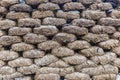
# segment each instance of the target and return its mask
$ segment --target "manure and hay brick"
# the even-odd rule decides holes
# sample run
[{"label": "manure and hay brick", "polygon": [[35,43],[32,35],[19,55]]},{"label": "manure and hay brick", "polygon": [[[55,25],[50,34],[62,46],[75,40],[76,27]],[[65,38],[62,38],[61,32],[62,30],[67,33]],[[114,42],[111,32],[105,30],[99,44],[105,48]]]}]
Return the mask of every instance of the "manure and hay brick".
[{"label": "manure and hay brick", "polygon": [[30,17],[29,13],[23,12],[9,12],[8,14],[7,12],[6,19],[8,19],[15,20],[25,18],[29,18]]},{"label": "manure and hay brick", "polygon": [[29,26],[34,27],[39,27],[41,24],[41,20],[37,19],[29,18],[22,18],[24,19],[19,19],[18,22],[18,26],[22,27],[26,26],[27,27],[31,27]]},{"label": "manure and hay brick", "polygon": [[67,20],[77,19],[80,18],[80,13],[75,11],[63,12],[65,11],[57,11],[56,16],[59,18],[63,18]]},{"label": "manure and hay brick", "polygon": [[48,50],[52,50],[53,49],[61,46],[61,44],[60,44],[56,41],[49,40],[38,44],[38,49],[46,51]]},{"label": "manure and hay brick", "polygon": [[100,20],[98,19],[102,18],[106,17],[106,13],[98,10],[99,11],[95,10],[85,10],[87,11],[83,11],[82,16],[83,18],[95,20]]},{"label": "manure and hay brick", "polygon": [[120,44],[119,40],[114,39],[110,39],[106,41],[104,41],[99,43],[99,46],[104,49],[109,49],[107,50],[112,49],[119,46]]},{"label": "manure and hay brick", "polygon": [[80,35],[84,35],[88,34],[88,29],[83,27],[75,26],[71,25],[69,26],[64,26],[62,29],[62,31],[67,33],[74,34],[79,36]]},{"label": "manure and hay brick", "polygon": [[8,28],[15,27],[16,26],[16,22],[13,21],[8,19],[4,19],[6,20],[0,20],[0,29],[3,30],[10,29]]},{"label": "manure and hay brick", "polygon": [[90,60],[88,60],[83,63],[75,66],[75,70],[78,72],[82,72],[80,71],[84,68],[95,67],[97,66],[97,64]]},{"label": "manure and hay brick", "polygon": [[18,67],[29,66],[33,64],[32,60],[28,58],[19,57],[19,58],[12,60],[8,62],[8,65],[12,67]]},{"label": "manure and hay brick", "polygon": [[51,0],[52,3],[61,4],[72,2],[72,0]]},{"label": "manure and hay brick", "polygon": [[85,56],[77,54],[76,54],[72,56],[65,57],[61,58],[64,59],[62,60],[71,65],[77,65],[81,64],[87,60]]},{"label": "manure and hay brick", "polygon": [[107,2],[105,3],[101,3],[97,4],[98,9],[105,11],[113,8],[111,4],[112,3]]},{"label": "manure and hay brick", "polygon": [[38,70],[36,74],[51,74],[49,73],[59,74],[59,72],[60,68],[56,68],[48,67],[43,67],[39,69]]},{"label": "manure and hay brick", "polygon": [[91,45],[86,41],[80,40],[76,40],[76,41],[69,43],[68,43],[67,47],[74,50],[83,49],[85,49],[91,47]]},{"label": "manure and hay brick", "polygon": [[0,6],[6,7],[10,7],[8,6],[13,5],[19,3],[19,0],[1,0],[0,2]]},{"label": "manure and hay brick", "polygon": [[14,27],[10,28],[8,32],[10,34],[8,35],[15,36],[23,36],[24,35],[32,32],[32,29],[30,28],[18,27]]},{"label": "manure and hay brick", "polygon": [[49,67],[58,68],[66,68],[70,66],[62,60],[57,61],[55,62],[50,64]]},{"label": "manure and hay brick", "polygon": [[26,4],[14,4],[16,5],[12,5],[9,10],[11,11],[22,12],[31,12],[32,10],[31,6],[30,6]]},{"label": "manure and hay brick", "polygon": [[47,3],[49,1],[47,0],[25,0],[26,4],[31,5],[37,5],[43,3]]},{"label": "manure and hay brick", "polygon": [[101,56],[95,56],[91,57],[91,60],[97,64],[102,64],[102,65],[110,63],[114,61],[115,61],[116,57],[117,58],[116,54],[111,52],[107,52],[107,53]]},{"label": "manure and hay brick", "polygon": [[3,50],[5,51],[0,51],[0,60],[7,61],[15,59],[19,57],[18,53],[13,51],[11,51],[5,50],[7,51]]},{"label": "manure and hay brick", "polygon": [[65,11],[74,10],[84,10],[86,8],[80,3],[75,2],[72,2],[64,4],[63,8],[64,8]]},{"label": "manure and hay brick", "polygon": [[38,65],[33,64],[29,66],[25,66],[17,68],[17,71],[23,74],[29,75],[27,74],[33,74],[37,72],[40,67],[36,66]]},{"label": "manure and hay brick", "polygon": [[81,71],[83,73],[90,74],[88,75],[93,76],[105,74],[118,74],[118,67],[108,64],[104,65],[100,65],[96,67],[83,68]]},{"label": "manure and hay brick", "polygon": [[78,2],[80,2],[85,5],[89,5],[95,2],[96,1],[98,0],[78,0]]},{"label": "manure and hay brick", "polygon": [[44,3],[39,5],[38,8],[38,10],[43,11],[51,10],[52,11],[59,10],[60,8],[58,4],[53,4],[55,3],[47,2],[49,3]]},{"label": "manure and hay brick", "polygon": [[55,27],[57,26],[47,25],[49,26],[41,25],[40,27],[34,28],[33,32],[34,30],[34,33],[43,35],[48,36],[52,36],[58,33],[59,30]]},{"label": "manure and hay brick", "polygon": [[46,66],[59,60],[58,59],[56,56],[49,54],[47,55],[43,56],[45,57],[39,58],[34,60],[35,64],[39,66]]},{"label": "manure and hay brick", "polygon": [[9,75],[15,73],[17,71],[13,68],[8,66],[4,66],[0,68],[0,73],[3,75]]},{"label": "manure and hay brick", "polygon": [[60,57],[73,56],[74,55],[74,51],[66,47],[57,47],[59,48],[54,48],[51,52],[52,54],[58,57]]},{"label": "manure and hay brick", "polygon": [[60,68],[60,73],[59,74],[60,76],[64,76],[71,73],[75,72],[74,67],[70,66],[72,67],[62,68]]},{"label": "manure and hay brick", "polygon": [[106,34],[97,34],[90,33],[86,34],[86,35],[82,37],[82,39],[88,41],[88,42],[97,43],[108,40],[109,38],[110,37]]},{"label": "manure and hay brick", "polygon": [[48,17],[43,19],[43,23],[41,24],[48,25],[61,26],[65,24],[66,22],[66,20],[61,18],[56,18]]},{"label": "manure and hay brick", "polygon": [[72,21],[72,25],[76,26],[85,27],[90,27],[95,25],[95,21],[87,19],[82,18],[80,19],[75,19]]},{"label": "manure and hay brick", "polygon": [[87,57],[97,56],[101,56],[105,54],[104,50],[102,48],[95,46],[91,47],[90,48],[81,50],[79,53],[81,53]]},{"label": "manure and hay brick", "polygon": [[53,40],[54,40],[60,43],[69,43],[75,41],[77,39],[75,35],[66,33],[60,33],[56,34],[53,38]]},{"label": "manure and hay brick", "polygon": [[47,38],[43,35],[38,35],[33,33],[30,33],[26,34],[24,37],[23,35],[24,42],[34,44],[43,42],[47,40]]},{"label": "manure and hay brick", "polygon": [[36,75],[41,74],[51,74],[49,73],[59,74],[61,76],[65,76],[66,75],[74,72],[74,68],[73,67],[61,68],[56,68],[46,67],[42,67],[44,68],[40,68],[37,72]]},{"label": "manure and hay brick", "polygon": [[22,77],[22,76],[18,78],[14,78],[17,79],[28,80],[32,80],[32,78],[28,76]]},{"label": "manure and hay brick", "polygon": [[101,25],[110,26],[120,26],[120,19],[118,19],[109,17],[107,18],[101,18],[99,21],[100,26]]},{"label": "manure and hay brick", "polygon": [[34,46],[33,45],[22,42],[20,43],[13,44],[11,48],[12,48],[12,50],[20,52],[18,51],[25,51],[34,49]]},{"label": "manure and hay brick", "polygon": [[35,80],[60,80],[60,76],[57,74],[49,73],[51,74],[40,74],[35,76]]},{"label": "manure and hay brick", "polygon": [[7,75],[2,75],[2,79],[9,80],[14,80],[15,79],[23,76],[24,75],[18,72],[15,72],[15,73]]},{"label": "manure and hay brick", "polygon": [[116,31],[115,27],[111,26],[106,26],[96,25],[91,28],[91,32],[97,34],[111,34],[116,32]]},{"label": "manure and hay brick", "polygon": [[23,57],[28,58],[40,58],[44,57],[45,53],[46,52],[35,49],[32,49],[34,50],[30,50],[23,52]]},{"label": "manure and hay brick", "polygon": [[13,36],[3,35],[5,36],[1,36],[0,39],[0,44],[4,46],[8,46],[16,43],[22,42],[22,41],[21,37],[17,36]]},{"label": "manure and hay brick", "polygon": [[116,74],[103,74],[101,75],[93,76],[93,80],[116,80],[117,76]]},{"label": "manure and hay brick", "polygon": [[54,15],[53,11],[47,10],[49,11],[34,11],[32,14],[32,18],[41,18],[39,19],[50,17],[54,17]]},{"label": "manure and hay brick", "polygon": [[65,77],[65,79],[68,80],[89,80],[90,78],[91,77],[87,74],[77,72],[73,72],[75,73],[67,74]]},{"label": "manure and hay brick", "polygon": [[112,9],[112,5],[110,3],[106,2],[104,3],[95,3],[91,5],[90,5],[89,9],[94,10],[98,10],[105,11],[111,9]]}]

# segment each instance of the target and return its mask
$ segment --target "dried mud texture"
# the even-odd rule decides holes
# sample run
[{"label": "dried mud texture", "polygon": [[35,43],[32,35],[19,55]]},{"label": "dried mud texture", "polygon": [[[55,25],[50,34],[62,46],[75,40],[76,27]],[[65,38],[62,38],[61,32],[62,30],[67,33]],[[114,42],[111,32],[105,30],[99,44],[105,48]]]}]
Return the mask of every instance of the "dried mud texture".
[{"label": "dried mud texture", "polygon": [[106,11],[112,8],[111,4],[107,2],[102,2],[102,0],[0,0],[0,80],[119,80],[117,75],[119,75],[120,69],[120,12],[120,8],[113,9],[111,13],[107,14]]}]

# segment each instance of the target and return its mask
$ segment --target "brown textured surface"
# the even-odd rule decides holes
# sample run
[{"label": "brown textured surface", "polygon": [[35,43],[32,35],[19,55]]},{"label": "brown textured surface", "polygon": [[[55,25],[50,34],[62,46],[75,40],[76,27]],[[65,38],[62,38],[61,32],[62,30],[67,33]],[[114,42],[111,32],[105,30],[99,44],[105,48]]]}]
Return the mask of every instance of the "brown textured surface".
[{"label": "brown textured surface", "polygon": [[120,18],[120,12],[118,9],[114,10],[111,14],[107,15],[104,11],[112,7],[110,3],[104,3],[100,0],[77,0],[77,2],[73,2],[72,0],[25,0],[25,3],[20,3],[19,0],[0,0],[0,80],[91,80],[89,79],[96,80],[115,80],[119,72],[120,64]]}]

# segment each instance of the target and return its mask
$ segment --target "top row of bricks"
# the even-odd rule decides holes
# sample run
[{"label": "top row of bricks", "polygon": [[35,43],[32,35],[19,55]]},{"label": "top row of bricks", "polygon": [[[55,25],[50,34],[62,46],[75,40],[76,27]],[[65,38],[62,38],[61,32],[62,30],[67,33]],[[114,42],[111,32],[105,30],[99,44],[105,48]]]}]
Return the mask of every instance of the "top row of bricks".
[{"label": "top row of bricks", "polygon": [[21,3],[25,3],[29,5],[39,5],[40,3],[53,2],[51,3],[62,4],[72,2],[81,2],[83,4],[91,4],[97,1],[97,2],[101,2],[101,0],[0,0],[0,6],[7,7],[14,4]]}]

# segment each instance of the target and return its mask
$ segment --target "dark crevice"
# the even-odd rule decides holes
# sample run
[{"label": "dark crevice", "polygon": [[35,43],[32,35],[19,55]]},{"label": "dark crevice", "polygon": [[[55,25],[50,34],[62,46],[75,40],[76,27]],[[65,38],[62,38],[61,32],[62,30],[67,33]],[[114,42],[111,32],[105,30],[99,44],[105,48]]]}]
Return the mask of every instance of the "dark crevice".
[{"label": "dark crevice", "polygon": [[19,0],[19,3],[25,3],[25,0]]},{"label": "dark crevice", "polygon": [[63,75],[62,77],[61,75],[60,80],[64,80],[65,79]]}]

